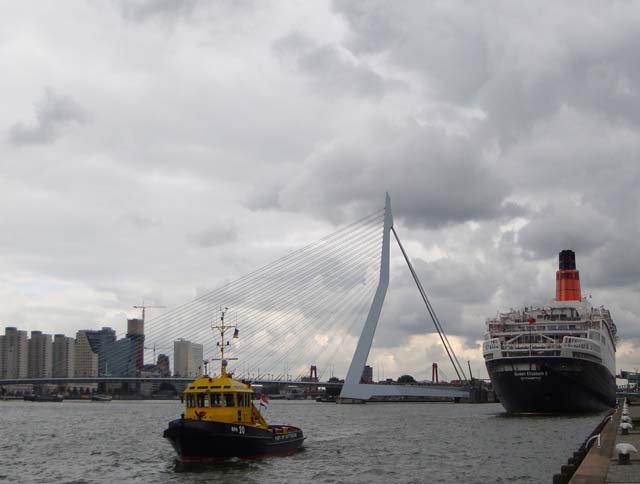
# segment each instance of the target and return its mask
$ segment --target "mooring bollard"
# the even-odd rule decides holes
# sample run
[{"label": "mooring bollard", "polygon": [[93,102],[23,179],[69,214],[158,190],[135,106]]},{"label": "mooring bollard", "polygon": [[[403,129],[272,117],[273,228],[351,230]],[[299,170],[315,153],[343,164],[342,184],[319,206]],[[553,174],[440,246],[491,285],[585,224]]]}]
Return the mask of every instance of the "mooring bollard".
[{"label": "mooring bollard", "polygon": [[636,452],[637,454],[637,449],[633,445],[626,443],[621,443],[616,445],[615,449],[618,454],[618,464],[623,465],[630,465],[630,452]]},{"label": "mooring bollard", "polygon": [[632,424],[627,422],[624,422],[620,424],[621,434],[624,435],[628,435],[630,430],[633,428]]},{"label": "mooring bollard", "polygon": [[564,474],[555,474],[553,477],[552,484],[568,484],[570,478],[568,475]]}]

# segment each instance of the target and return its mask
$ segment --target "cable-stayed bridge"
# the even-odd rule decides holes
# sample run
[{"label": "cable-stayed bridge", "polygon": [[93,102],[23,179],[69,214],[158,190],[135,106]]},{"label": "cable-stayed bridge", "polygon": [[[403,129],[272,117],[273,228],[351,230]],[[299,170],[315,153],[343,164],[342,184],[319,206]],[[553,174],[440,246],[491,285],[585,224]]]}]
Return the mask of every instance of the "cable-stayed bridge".
[{"label": "cable-stayed bridge", "polygon": [[[390,200],[387,195],[385,207],[319,240],[242,277],[146,321],[144,330],[147,348],[159,348],[174,358],[171,348],[180,340],[201,344],[203,349],[202,366],[196,372],[201,375],[219,353],[211,327],[217,323],[221,310],[228,308],[227,323],[237,327],[237,338],[232,338],[228,354],[239,359],[230,358],[228,369],[236,378],[254,382],[267,381],[301,381],[311,364],[318,368],[317,385],[325,385],[336,370],[346,375],[341,395],[344,400],[367,400],[376,396],[430,396],[458,398],[468,396],[468,388],[436,385],[415,386],[362,384],[361,379],[373,342],[389,283],[391,238],[393,234],[412,275],[430,317],[460,382],[466,381],[466,376],[414,270],[394,227]],[[149,380],[129,375],[101,375],[92,381],[118,381]],[[0,380],[0,385],[19,383],[36,383],[31,379]],[[197,375],[182,375],[164,380],[171,381],[189,381]],[[131,354],[123,354],[122,358],[131,358]],[[80,380],[72,378],[69,383]]]}]

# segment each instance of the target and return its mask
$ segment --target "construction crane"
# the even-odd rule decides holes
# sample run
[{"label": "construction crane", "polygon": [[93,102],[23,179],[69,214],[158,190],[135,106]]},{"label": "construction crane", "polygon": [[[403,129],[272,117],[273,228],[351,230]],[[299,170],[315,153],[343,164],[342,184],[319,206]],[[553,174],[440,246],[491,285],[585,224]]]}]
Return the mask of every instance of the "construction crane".
[{"label": "construction crane", "polygon": [[163,349],[169,349],[172,347],[168,346],[156,346],[156,343],[153,343],[153,346],[150,347],[146,346],[143,348],[146,350],[152,350],[153,352],[153,364],[155,364],[157,363],[156,354],[156,350],[157,348],[162,350]]},{"label": "construction crane", "polygon": [[138,306],[133,306],[133,308],[140,309],[142,309],[142,320],[144,323],[145,319],[145,309],[148,308],[166,308],[166,306],[156,305],[145,305],[143,300],[143,302],[142,305]]}]

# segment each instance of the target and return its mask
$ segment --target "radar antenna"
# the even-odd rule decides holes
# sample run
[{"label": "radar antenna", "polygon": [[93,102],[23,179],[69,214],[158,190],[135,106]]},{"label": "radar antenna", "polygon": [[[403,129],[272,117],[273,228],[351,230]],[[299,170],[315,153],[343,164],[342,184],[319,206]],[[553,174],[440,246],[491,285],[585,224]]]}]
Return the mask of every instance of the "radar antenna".
[{"label": "radar antenna", "polygon": [[225,307],[221,309],[221,314],[219,324],[212,323],[212,329],[220,332],[220,341],[215,344],[218,346],[220,353],[220,358],[212,358],[216,361],[221,361],[221,377],[226,377],[227,376],[226,368],[229,360],[237,360],[237,358],[224,358],[225,347],[230,347],[230,341],[225,339],[225,332],[229,329],[234,328],[233,338],[239,338],[239,330],[237,327],[237,323],[235,326],[225,325],[225,315],[229,308]]}]

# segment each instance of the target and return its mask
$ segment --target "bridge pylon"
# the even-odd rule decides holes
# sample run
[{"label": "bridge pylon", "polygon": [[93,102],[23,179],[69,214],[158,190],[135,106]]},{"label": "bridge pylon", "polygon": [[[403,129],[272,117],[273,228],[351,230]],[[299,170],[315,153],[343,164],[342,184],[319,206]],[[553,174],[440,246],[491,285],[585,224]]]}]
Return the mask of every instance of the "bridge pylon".
[{"label": "bridge pylon", "polygon": [[433,397],[452,398],[457,399],[470,397],[467,388],[444,386],[388,385],[371,384],[361,383],[362,374],[367,361],[389,284],[390,260],[390,246],[391,232],[393,228],[393,219],[390,196],[386,193],[379,282],[368,314],[337,403],[362,403],[374,397]]}]

